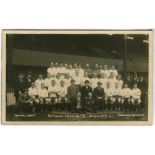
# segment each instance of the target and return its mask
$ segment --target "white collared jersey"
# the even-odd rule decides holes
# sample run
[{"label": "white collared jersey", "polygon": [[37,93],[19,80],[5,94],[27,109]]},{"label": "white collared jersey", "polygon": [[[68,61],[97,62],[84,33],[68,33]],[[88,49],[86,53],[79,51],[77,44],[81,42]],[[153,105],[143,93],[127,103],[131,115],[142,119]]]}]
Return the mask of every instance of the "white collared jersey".
[{"label": "white collared jersey", "polygon": [[115,68],[115,70],[113,70],[112,69],[108,71],[111,73],[113,73],[115,78],[118,76],[118,72]]},{"label": "white collared jersey", "polygon": [[55,81],[56,81],[56,85],[59,86],[60,85],[60,81],[63,79],[59,78],[61,79],[56,78]]},{"label": "white collared jersey", "polygon": [[99,80],[102,84],[102,88],[105,88],[106,86],[106,84],[108,80],[107,78],[100,78]]},{"label": "white collared jersey", "polygon": [[41,83],[44,83],[44,80],[43,79],[39,80],[41,79],[37,79],[35,82],[35,86],[37,90],[41,88]]},{"label": "white collared jersey", "polygon": [[113,95],[113,89],[111,88],[106,88],[108,87],[104,88],[105,96],[106,97],[112,97]]},{"label": "white collared jersey", "polygon": [[121,96],[125,98],[130,98],[131,94],[131,89],[129,88],[123,88],[121,92]]},{"label": "white collared jersey", "polygon": [[74,78],[73,78],[75,81],[75,85],[81,85],[82,81],[81,82],[81,77],[79,76],[74,76]]},{"label": "white collared jersey", "polygon": [[48,88],[48,93],[49,97],[57,97],[57,95],[55,94],[57,94],[59,90],[58,91],[59,86],[55,85],[53,87],[51,84]]},{"label": "white collared jersey", "polygon": [[67,78],[69,79],[65,78],[64,80],[66,88],[67,87],[69,87],[71,83],[70,84],[71,78]]},{"label": "white collared jersey", "polygon": [[114,88],[113,91],[113,96],[121,96],[122,89],[120,88]]},{"label": "white collared jersey", "polygon": [[115,78],[114,79],[109,78],[108,80],[107,78],[107,82],[111,83],[110,84],[110,86],[113,90],[115,87],[115,83],[117,82]]},{"label": "white collared jersey", "polygon": [[100,72],[101,74],[105,74],[105,77],[108,78],[109,78],[110,74],[110,71],[108,70],[101,70]]},{"label": "white collared jersey", "polygon": [[90,85],[93,89],[97,87],[97,84],[99,80],[98,78],[94,78],[90,79]]},{"label": "white collared jersey", "polygon": [[28,92],[29,96],[33,97],[39,94],[38,93],[38,92],[36,88],[34,87],[35,88],[30,87],[28,90]]},{"label": "white collared jersey", "polygon": [[88,77],[81,77],[81,83],[83,86],[85,82],[87,79],[90,83],[90,78]]},{"label": "white collared jersey", "polygon": [[38,88],[38,97],[43,98],[44,98],[48,97],[48,93],[47,89],[43,88],[45,89],[40,88],[39,90]]},{"label": "white collared jersey", "polygon": [[119,88],[121,88],[123,87],[123,81],[121,80],[116,80],[117,84],[118,82]]},{"label": "white collared jersey", "polygon": [[75,75],[75,69],[68,69],[68,72],[71,77],[74,77]]},{"label": "white collared jersey", "polygon": [[131,90],[131,94],[132,98],[136,99],[140,99],[141,95],[141,90],[138,88],[134,88]]},{"label": "white collared jersey", "polygon": [[66,97],[67,93],[67,87],[64,85],[62,88],[61,84],[58,88],[58,93],[59,97]]},{"label": "white collared jersey", "polygon": [[46,87],[48,87],[51,83],[52,78],[47,78],[44,80],[45,86]]},{"label": "white collared jersey", "polygon": [[46,72],[51,74],[51,76],[56,76],[56,70],[53,66],[53,68],[49,67],[47,70],[48,71]]},{"label": "white collared jersey", "polygon": [[84,76],[84,71],[81,67],[79,70],[79,76],[82,77]]}]

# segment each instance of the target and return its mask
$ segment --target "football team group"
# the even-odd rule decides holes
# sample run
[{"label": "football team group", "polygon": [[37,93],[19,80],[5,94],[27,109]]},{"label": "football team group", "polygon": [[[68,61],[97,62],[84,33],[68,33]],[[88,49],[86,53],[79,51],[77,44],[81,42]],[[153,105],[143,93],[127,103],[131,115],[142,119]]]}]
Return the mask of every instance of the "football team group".
[{"label": "football team group", "polygon": [[147,93],[147,86],[142,75],[138,75],[136,72],[128,74],[126,77],[122,77],[118,72],[115,65],[106,65],[96,64],[93,66],[87,63],[83,68],[81,64],[75,63],[71,64],[59,62],[51,62],[49,68],[47,68],[47,77],[44,78],[42,74],[39,74],[37,79],[33,79],[33,75],[29,72],[25,77],[23,73],[19,73],[18,78],[15,83],[15,91],[16,103],[15,108],[16,112],[52,112],[56,111],[77,112],[83,113],[90,112],[94,113],[99,111],[101,112],[112,111],[127,112],[140,111],[144,110],[145,104],[145,97]]}]

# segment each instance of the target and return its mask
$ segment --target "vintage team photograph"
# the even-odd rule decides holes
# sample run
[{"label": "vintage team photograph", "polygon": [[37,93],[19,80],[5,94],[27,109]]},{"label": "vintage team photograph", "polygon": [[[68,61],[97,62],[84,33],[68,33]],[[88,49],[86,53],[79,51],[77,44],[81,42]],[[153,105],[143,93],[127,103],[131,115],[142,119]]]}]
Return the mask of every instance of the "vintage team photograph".
[{"label": "vintage team photograph", "polygon": [[2,123],[5,124],[56,124],[98,125],[111,124],[115,125],[119,124],[124,125],[151,125],[152,119],[152,30],[113,30],[109,31],[101,30],[2,30],[2,37],[3,44],[2,53]]}]

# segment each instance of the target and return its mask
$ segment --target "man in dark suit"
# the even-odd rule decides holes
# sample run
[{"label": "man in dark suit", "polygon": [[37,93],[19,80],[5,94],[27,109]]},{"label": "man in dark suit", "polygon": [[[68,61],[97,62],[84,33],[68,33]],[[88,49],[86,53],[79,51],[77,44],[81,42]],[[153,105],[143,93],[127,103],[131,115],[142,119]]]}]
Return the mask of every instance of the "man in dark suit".
[{"label": "man in dark suit", "polygon": [[86,99],[88,98],[88,94],[93,92],[91,87],[89,85],[89,80],[87,80],[83,83],[86,85],[82,86],[81,91],[82,105],[82,111],[85,111],[86,107],[85,108],[86,104]]},{"label": "man in dark suit", "polygon": [[145,82],[143,77],[142,74],[139,78],[139,82],[137,83],[138,85],[138,87],[141,91],[141,109],[144,110],[145,106],[145,99],[147,92],[147,88],[148,90],[146,82]]},{"label": "man in dark suit", "polygon": [[18,101],[19,95],[23,93],[25,88],[25,84],[24,77],[23,73],[19,73],[18,76],[18,77],[15,81],[14,86],[15,90],[14,95],[16,99],[16,103]]},{"label": "man in dark suit", "polygon": [[94,96],[96,103],[96,109],[102,110],[104,107],[104,105],[103,100],[105,95],[104,90],[101,86],[102,86],[102,83],[99,81],[97,84],[97,86],[94,90]]}]

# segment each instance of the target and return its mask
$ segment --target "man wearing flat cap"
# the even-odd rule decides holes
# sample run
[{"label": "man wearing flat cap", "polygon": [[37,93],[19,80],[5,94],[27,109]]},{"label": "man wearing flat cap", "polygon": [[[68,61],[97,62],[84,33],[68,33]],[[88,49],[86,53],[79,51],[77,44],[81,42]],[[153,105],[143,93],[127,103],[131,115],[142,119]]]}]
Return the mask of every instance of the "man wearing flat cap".
[{"label": "man wearing flat cap", "polygon": [[104,94],[104,89],[102,88],[102,84],[100,81],[97,83],[97,87],[95,88],[94,89],[94,97],[96,101],[96,110],[102,110],[104,108],[104,104],[103,101],[105,93]]},{"label": "man wearing flat cap", "polygon": [[86,108],[85,105],[86,107],[86,101],[88,97],[89,92],[90,93],[93,93],[92,89],[93,88],[89,86],[89,80],[86,80],[84,83],[84,87],[83,85],[81,89],[80,92],[81,90],[82,104],[82,108],[83,112]]},{"label": "man wearing flat cap", "polygon": [[72,78],[70,82],[71,84],[67,89],[67,97],[69,101],[68,108],[69,111],[74,112],[76,109],[76,100],[77,94],[79,91],[78,87],[75,85],[75,80],[73,79]]}]

